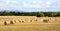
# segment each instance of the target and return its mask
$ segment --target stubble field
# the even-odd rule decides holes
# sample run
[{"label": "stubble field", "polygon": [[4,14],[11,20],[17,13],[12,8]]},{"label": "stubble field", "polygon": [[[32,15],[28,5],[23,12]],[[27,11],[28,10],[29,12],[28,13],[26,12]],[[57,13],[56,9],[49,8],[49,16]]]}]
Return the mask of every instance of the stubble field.
[{"label": "stubble field", "polygon": [[0,31],[60,31],[60,17],[42,17],[30,16],[0,16]]}]

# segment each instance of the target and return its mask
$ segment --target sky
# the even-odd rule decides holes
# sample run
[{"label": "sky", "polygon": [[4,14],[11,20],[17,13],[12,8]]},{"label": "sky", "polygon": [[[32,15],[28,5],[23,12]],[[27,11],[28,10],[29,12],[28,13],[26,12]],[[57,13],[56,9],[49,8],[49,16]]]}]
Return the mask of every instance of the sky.
[{"label": "sky", "polygon": [[16,11],[29,12],[59,12],[60,10],[60,0],[0,0],[0,11],[5,11],[3,10],[10,11]]}]

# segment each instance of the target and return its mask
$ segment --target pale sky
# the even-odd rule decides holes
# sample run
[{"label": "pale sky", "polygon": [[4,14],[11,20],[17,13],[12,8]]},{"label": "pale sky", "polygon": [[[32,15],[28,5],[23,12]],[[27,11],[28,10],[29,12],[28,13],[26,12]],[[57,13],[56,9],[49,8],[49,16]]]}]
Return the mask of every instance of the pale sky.
[{"label": "pale sky", "polygon": [[60,0],[0,0],[0,11],[4,10],[11,11],[17,11],[18,9],[18,11],[31,12],[43,11],[43,12],[47,11],[51,12],[49,11],[60,11]]}]

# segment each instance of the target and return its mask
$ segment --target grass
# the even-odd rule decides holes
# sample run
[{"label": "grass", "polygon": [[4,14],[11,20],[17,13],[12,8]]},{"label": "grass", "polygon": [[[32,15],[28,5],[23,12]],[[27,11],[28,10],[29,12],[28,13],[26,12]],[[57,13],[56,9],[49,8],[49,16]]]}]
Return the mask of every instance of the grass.
[{"label": "grass", "polygon": [[[20,16],[9,16],[8,18],[7,16],[2,16],[2,17],[0,17],[0,22],[2,22],[2,23],[0,23],[0,31],[60,31],[60,17],[39,17],[39,18],[37,18],[33,16],[33,17],[31,16],[29,17],[29,16],[22,16],[20,17]],[[3,24],[4,21],[8,21],[9,22],[9,21],[12,21],[15,20],[18,21],[19,19],[24,19],[24,20],[27,19],[27,21],[30,21],[30,20],[28,20],[28,19],[32,19],[33,22],[24,22],[22,23],[22,22],[17,22],[13,24],[5,25]],[[43,22],[43,19],[49,19],[48,23],[45,23]],[[37,21],[36,22],[34,22],[34,19],[37,19]],[[18,17],[19,19],[17,19]],[[57,20],[55,21],[55,19]],[[3,21],[3,22],[2,22]]]},{"label": "grass", "polygon": [[3,26],[5,25],[1,26],[0,27],[0,31],[59,31],[60,29],[60,24],[19,24],[21,25],[17,24],[18,25],[15,24],[13,25],[9,25]]}]

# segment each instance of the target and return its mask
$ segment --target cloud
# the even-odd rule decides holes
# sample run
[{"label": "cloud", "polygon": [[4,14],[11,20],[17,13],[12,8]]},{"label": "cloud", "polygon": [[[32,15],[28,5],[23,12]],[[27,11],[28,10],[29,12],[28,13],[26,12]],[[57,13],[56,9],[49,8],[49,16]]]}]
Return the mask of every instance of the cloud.
[{"label": "cloud", "polygon": [[20,2],[16,1],[12,1],[8,0],[9,1],[1,1],[0,4],[0,9],[9,9],[7,10],[11,9],[15,9],[26,8],[50,8],[54,7],[52,8],[56,7],[60,7],[60,1],[58,2],[53,3],[48,1],[46,2],[47,1],[43,1],[37,0],[39,1],[35,0],[31,2],[27,1],[29,2],[24,1]]},{"label": "cloud", "polygon": [[39,1],[34,1],[30,3],[28,3],[24,2],[23,5],[24,3],[24,7],[33,8],[46,8],[51,7],[49,6],[53,3],[49,2]]}]

